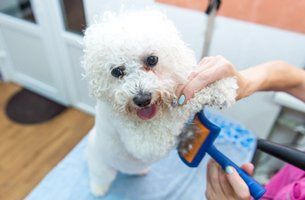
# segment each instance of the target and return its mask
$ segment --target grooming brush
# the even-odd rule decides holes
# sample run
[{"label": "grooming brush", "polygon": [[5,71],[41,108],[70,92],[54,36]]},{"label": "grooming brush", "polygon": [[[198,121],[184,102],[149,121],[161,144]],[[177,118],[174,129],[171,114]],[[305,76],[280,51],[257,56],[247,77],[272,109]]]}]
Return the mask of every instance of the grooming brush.
[{"label": "grooming brush", "polygon": [[231,166],[235,168],[238,173],[248,186],[251,196],[255,199],[261,198],[266,191],[264,187],[257,182],[243,170],[218,150],[213,144],[219,133],[221,129],[206,118],[203,111],[199,111],[195,116],[192,124],[184,130],[184,133],[179,144],[178,149],[178,153],[180,157],[185,164],[190,167],[197,167],[207,152],[225,171],[226,166]]}]

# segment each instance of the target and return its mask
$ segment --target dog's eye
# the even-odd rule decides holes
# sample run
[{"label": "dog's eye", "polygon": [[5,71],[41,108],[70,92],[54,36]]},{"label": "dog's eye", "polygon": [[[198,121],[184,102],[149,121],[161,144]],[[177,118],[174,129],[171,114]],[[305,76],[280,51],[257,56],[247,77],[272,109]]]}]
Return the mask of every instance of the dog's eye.
[{"label": "dog's eye", "polygon": [[113,69],[112,68],[111,74],[113,77],[120,78],[124,76],[125,75],[124,70],[126,69],[122,66],[118,66],[120,67],[117,67]]},{"label": "dog's eye", "polygon": [[154,67],[158,62],[158,57],[156,56],[148,56],[146,59],[145,64],[149,67]]}]

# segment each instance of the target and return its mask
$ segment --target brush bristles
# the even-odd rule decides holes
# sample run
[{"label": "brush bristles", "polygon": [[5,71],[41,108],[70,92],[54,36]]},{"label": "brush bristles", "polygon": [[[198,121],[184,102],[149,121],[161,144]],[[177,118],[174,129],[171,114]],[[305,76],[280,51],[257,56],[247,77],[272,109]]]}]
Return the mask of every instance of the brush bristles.
[{"label": "brush bristles", "polygon": [[201,147],[204,143],[209,133],[209,130],[201,124],[198,118],[197,117],[193,120],[195,121],[188,126],[182,133],[180,137],[180,142],[178,147],[178,151],[180,155],[181,156],[187,161],[190,163],[193,161]]}]

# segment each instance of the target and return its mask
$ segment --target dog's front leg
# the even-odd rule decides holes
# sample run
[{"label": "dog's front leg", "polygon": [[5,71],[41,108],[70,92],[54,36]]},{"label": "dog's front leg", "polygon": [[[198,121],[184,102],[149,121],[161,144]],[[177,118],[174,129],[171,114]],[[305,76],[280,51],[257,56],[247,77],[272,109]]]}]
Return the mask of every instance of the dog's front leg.
[{"label": "dog's front leg", "polygon": [[238,86],[235,78],[231,77],[224,79],[215,82],[209,85],[200,91],[195,93],[194,97],[188,101],[184,107],[180,110],[180,115],[185,115],[185,113],[189,114],[193,114],[203,109],[204,106],[207,105],[216,108],[220,109],[232,106],[235,102]]},{"label": "dog's front leg", "polygon": [[90,159],[89,155],[88,162],[89,172],[90,184],[90,188],[92,193],[96,196],[104,196],[107,192],[109,188],[114,180],[117,174],[117,171],[104,163],[103,162],[96,159]]},{"label": "dog's front leg", "polygon": [[[109,188],[114,180],[117,174],[117,171],[111,167],[106,164],[103,160],[101,156],[101,153],[98,153],[98,149],[94,142],[90,137],[89,140],[87,152],[87,161],[89,170],[90,188],[92,193],[96,196],[104,196],[107,192]],[[92,133],[90,136],[92,137]]]}]

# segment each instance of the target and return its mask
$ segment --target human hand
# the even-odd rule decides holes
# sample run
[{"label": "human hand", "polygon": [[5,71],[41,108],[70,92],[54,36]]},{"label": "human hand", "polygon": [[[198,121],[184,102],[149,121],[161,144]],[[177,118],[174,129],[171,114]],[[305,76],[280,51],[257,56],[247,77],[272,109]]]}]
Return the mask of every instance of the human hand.
[{"label": "human hand", "polygon": [[[230,166],[226,168],[225,172],[214,160],[210,160],[208,164],[207,171],[207,186],[205,194],[208,200],[248,200],[251,198],[249,190],[246,184],[234,168]],[[250,163],[245,163],[241,168],[251,175],[253,174],[254,166]]]},{"label": "human hand", "polygon": [[229,77],[235,77],[237,81],[239,88],[237,92],[237,100],[245,96],[246,96],[244,90],[246,88],[247,82],[241,73],[239,73],[231,63],[222,56],[217,56],[213,57],[206,57],[202,59],[199,63],[197,68],[189,75],[187,83],[183,85],[181,85],[177,88],[176,93],[178,97],[178,104],[181,105],[193,97],[194,93],[195,93],[201,90],[211,83],[215,82],[215,81]]}]

